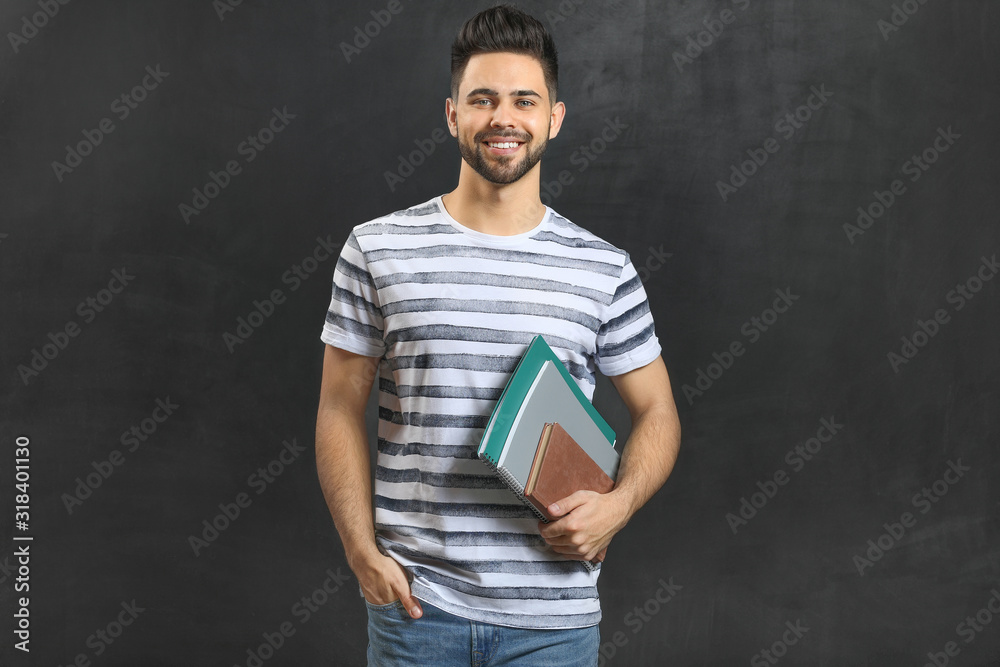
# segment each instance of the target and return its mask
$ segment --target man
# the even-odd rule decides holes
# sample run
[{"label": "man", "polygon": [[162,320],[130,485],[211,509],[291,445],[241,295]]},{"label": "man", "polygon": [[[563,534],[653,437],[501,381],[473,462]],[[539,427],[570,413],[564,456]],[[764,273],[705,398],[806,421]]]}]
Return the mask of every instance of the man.
[{"label": "man", "polygon": [[[368,610],[369,665],[595,665],[598,657],[600,608],[596,585],[600,567],[589,570],[580,560],[600,561],[610,540],[665,481],[676,459],[681,430],[644,289],[626,253],[554,212],[539,201],[540,158],[561,127],[566,107],[557,97],[557,54],[551,38],[540,22],[510,6],[498,6],[477,14],[464,25],[452,46],[452,89],[444,112],[463,159],[457,189],[424,203],[353,227],[336,266],[332,298],[322,337],[326,346],[316,442],[318,471],[322,488]],[[475,454],[489,415],[518,360],[534,335],[541,333],[589,399],[593,396],[595,368],[609,377],[631,412],[632,432],[624,447],[616,488],[607,494],[580,491],[548,507],[558,519],[543,525]],[[373,500],[364,410],[376,374],[379,400],[378,451]]]}]

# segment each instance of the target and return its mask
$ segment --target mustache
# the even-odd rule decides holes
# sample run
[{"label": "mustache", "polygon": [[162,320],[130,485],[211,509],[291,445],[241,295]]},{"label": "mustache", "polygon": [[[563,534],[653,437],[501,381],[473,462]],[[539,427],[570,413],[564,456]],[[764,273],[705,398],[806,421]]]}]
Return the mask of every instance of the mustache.
[{"label": "mustache", "polygon": [[517,134],[492,132],[481,132],[476,134],[476,140],[480,143],[489,139],[513,139],[526,144],[530,139],[530,135],[526,136]]}]

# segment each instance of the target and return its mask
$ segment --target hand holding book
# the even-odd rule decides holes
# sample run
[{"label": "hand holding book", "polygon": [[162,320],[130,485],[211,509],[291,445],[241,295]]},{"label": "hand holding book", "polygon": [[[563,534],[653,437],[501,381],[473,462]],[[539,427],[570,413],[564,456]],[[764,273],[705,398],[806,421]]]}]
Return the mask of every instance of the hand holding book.
[{"label": "hand holding book", "polygon": [[550,521],[555,519],[547,510],[549,505],[580,490],[590,490],[600,493],[606,493],[614,488],[614,482],[557,422],[545,423],[542,431],[525,487],[524,496]]},{"label": "hand holding book", "polygon": [[[566,431],[558,422],[545,423],[542,431],[525,487],[524,496],[548,521],[558,520],[547,510],[550,505],[581,490],[589,490],[605,494],[614,488],[614,480],[606,474]],[[604,561],[606,547],[593,559],[598,562]]]}]

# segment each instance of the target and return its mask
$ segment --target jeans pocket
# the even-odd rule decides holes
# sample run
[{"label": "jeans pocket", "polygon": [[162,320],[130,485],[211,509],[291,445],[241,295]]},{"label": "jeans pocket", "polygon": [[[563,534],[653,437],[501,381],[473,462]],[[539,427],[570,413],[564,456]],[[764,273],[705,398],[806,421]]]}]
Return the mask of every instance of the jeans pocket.
[{"label": "jeans pocket", "polygon": [[365,600],[366,607],[370,610],[375,611],[379,611],[404,610],[402,601],[398,599],[386,604],[378,605],[371,603],[366,599]]}]

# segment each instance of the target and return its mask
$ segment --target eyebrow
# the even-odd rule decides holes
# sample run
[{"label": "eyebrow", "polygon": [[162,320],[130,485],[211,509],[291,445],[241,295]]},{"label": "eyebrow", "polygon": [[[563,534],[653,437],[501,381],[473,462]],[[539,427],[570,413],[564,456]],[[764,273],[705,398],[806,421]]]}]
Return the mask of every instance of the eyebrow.
[{"label": "eyebrow", "polygon": [[[497,91],[489,88],[477,88],[468,93],[467,98],[482,94],[497,97],[501,94]],[[511,91],[511,96],[522,97],[532,96],[541,99],[541,96],[535,91],[528,89]]]}]

